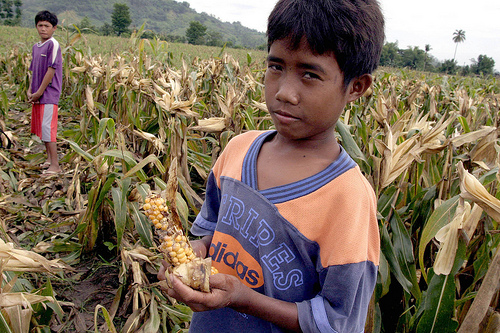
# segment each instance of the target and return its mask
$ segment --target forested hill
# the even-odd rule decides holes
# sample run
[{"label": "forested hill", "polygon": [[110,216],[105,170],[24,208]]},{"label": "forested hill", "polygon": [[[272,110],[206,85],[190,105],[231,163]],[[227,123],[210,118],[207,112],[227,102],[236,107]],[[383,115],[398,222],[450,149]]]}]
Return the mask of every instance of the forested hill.
[{"label": "forested hill", "polygon": [[114,3],[126,3],[129,7],[132,20],[131,28],[139,27],[146,21],[145,28],[155,32],[171,35],[184,36],[191,21],[198,21],[208,28],[208,32],[212,31],[220,34],[224,41],[231,41],[235,45],[253,48],[265,44],[265,35],[255,30],[244,27],[238,22],[222,22],[218,19],[205,13],[198,13],[190,7],[188,2],[179,2],[171,0],[54,0],[22,0],[22,21],[24,26],[34,26],[34,17],[39,10],[47,9],[56,13],[61,21],[64,20],[64,25],[78,24],[84,17],[88,17],[94,26],[99,27],[106,23],[111,24],[111,17]]}]

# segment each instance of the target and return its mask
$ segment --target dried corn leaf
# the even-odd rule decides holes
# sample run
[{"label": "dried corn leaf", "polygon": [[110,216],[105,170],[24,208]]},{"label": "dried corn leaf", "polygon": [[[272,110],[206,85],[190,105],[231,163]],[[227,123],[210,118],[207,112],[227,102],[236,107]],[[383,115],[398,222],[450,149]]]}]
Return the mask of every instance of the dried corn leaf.
[{"label": "dried corn leaf", "polygon": [[43,296],[35,294],[22,292],[18,292],[14,293],[0,293],[0,307],[23,306],[21,307],[30,308],[34,304],[48,302],[55,302],[54,298],[49,296]]},{"label": "dried corn leaf", "polygon": [[464,144],[476,142],[482,139],[487,136],[494,131],[496,132],[496,128],[494,127],[483,127],[482,129],[475,131],[463,134],[450,139],[450,141],[453,145],[456,148],[461,146]]},{"label": "dried corn leaf", "polygon": [[59,260],[49,260],[42,256],[34,252],[25,250],[15,249],[13,243],[7,243],[0,239],[0,260],[2,263],[2,269],[5,271],[20,271],[43,272],[48,272],[52,273],[58,271],[71,268]]},{"label": "dried corn leaf", "polygon": [[226,118],[218,117],[214,117],[212,118],[206,119],[202,119],[198,120],[198,124],[199,125],[190,127],[191,130],[196,130],[209,133],[221,132],[225,130],[226,128]]},{"label": "dried corn leaf", "polygon": [[464,169],[462,161],[457,164],[457,170],[460,177],[460,181],[461,197],[465,199],[470,200],[476,203],[482,207],[487,213],[491,217],[498,222],[500,222],[500,200],[499,200],[488,192],[484,186],[474,176]]},{"label": "dried corn leaf", "polygon": [[482,138],[480,140],[473,149],[470,153],[471,160],[477,163],[484,161],[488,167],[486,170],[489,168],[493,168],[497,166],[500,158],[499,154],[500,150],[497,142],[498,136],[498,131],[495,127],[489,134]]},{"label": "dried corn leaf", "polygon": [[32,309],[24,309],[18,305],[16,306],[11,306],[2,308],[2,313],[6,319],[13,331],[17,333],[28,333],[29,331],[30,324],[33,311]]},{"label": "dried corn leaf", "polygon": [[470,204],[461,202],[457,208],[454,216],[451,222],[438,231],[435,237],[441,244],[434,265],[434,272],[438,275],[449,275],[453,266],[458,247],[459,231],[462,227],[464,219],[470,212]]}]

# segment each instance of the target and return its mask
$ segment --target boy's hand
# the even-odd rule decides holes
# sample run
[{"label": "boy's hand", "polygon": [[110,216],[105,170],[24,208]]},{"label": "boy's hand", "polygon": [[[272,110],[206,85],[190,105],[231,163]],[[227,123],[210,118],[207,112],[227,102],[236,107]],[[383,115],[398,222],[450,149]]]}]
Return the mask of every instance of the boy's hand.
[{"label": "boy's hand", "polygon": [[220,273],[210,276],[210,285],[211,291],[207,293],[195,290],[185,285],[176,277],[171,273],[169,277],[171,285],[168,289],[164,289],[168,294],[168,295],[189,306],[192,310],[197,312],[217,309],[230,306],[236,306],[245,293],[248,288],[241,283],[236,277],[229,275]]},{"label": "boy's hand", "polygon": [[40,98],[42,94],[37,92],[33,94],[32,94],[28,92],[28,102],[33,103],[37,103]]}]

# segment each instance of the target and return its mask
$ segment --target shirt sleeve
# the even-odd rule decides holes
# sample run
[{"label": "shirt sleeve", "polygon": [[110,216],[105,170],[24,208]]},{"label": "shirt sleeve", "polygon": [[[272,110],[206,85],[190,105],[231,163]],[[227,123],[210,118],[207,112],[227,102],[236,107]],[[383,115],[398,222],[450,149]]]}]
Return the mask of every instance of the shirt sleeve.
[{"label": "shirt sleeve", "polygon": [[328,267],[321,274],[321,279],[323,282],[323,289],[315,298],[297,303],[299,316],[299,322],[303,332],[335,332],[342,333],[346,332],[359,333],[364,331],[364,328],[368,306],[376,283],[378,267],[369,261],[360,263]]},{"label": "shirt sleeve", "polygon": [[62,58],[60,46],[58,41],[52,38],[51,42],[52,42],[48,47],[48,49],[47,54],[50,55],[48,66],[56,69],[61,67],[62,65]]},{"label": "shirt sleeve", "polygon": [[[328,241],[320,243],[320,256],[322,264],[317,264],[316,269],[318,273],[319,292],[314,298],[297,303],[299,316],[299,322],[304,332],[320,332],[359,333],[364,331],[367,313],[370,302],[377,280],[380,249],[380,241],[377,217],[376,198],[372,188],[357,169],[352,169],[350,175],[346,174],[345,179],[355,191],[341,191],[346,202],[336,196],[334,208],[337,216],[343,216],[336,220],[335,226],[322,232],[335,232],[327,237],[331,241],[337,242],[339,246],[331,247]],[[336,183],[336,187],[342,187],[341,183]]]},{"label": "shirt sleeve", "polygon": [[214,173],[211,171],[208,178],[206,189],[206,196],[200,212],[197,216],[193,224],[191,229],[191,233],[196,236],[200,236],[213,235],[217,223],[221,197],[219,188],[217,185],[216,179]]}]

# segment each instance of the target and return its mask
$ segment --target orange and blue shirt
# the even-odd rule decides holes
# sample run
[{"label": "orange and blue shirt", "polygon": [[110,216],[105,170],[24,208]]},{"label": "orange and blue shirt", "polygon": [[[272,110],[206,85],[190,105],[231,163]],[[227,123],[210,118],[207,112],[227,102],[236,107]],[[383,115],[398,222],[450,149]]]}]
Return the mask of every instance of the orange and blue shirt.
[{"label": "orange and blue shirt", "polygon": [[[363,332],[368,306],[376,283],[379,258],[379,234],[376,213],[376,199],[372,188],[350,156],[342,148],[339,157],[324,170],[315,175],[293,183],[260,191],[257,186],[257,157],[263,143],[274,135],[276,131],[250,131],[232,139],[219,158],[209,176],[204,204],[190,231],[196,236],[213,235],[209,252],[213,265],[219,272],[236,276],[247,286],[267,296],[297,304],[301,329],[305,332]],[[229,308],[194,313],[189,332],[283,332],[279,327],[255,317],[237,312]]]}]

